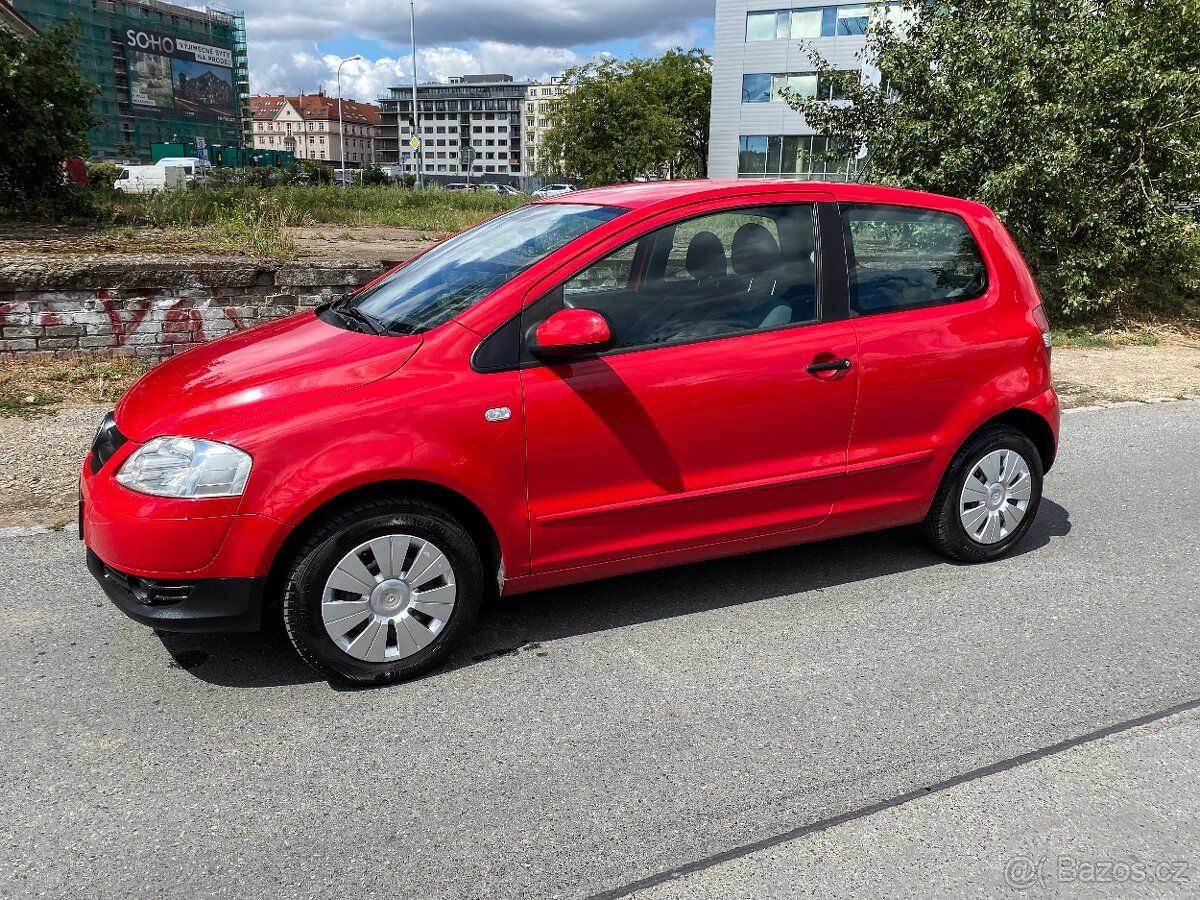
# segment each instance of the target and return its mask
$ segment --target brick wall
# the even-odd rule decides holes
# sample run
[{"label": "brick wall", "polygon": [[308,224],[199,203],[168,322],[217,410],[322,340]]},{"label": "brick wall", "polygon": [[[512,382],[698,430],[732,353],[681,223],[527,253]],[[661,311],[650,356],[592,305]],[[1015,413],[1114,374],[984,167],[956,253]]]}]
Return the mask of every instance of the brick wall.
[{"label": "brick wall", "polygon": [[336,265],[195,260],[174,262],[108,261],[59,262],[55,261],[13,262],[0,260],[0,358],[61,357],[83,354],[164,357],[211,339],[323,303],[369,281],[381,272],[381,265]]}]

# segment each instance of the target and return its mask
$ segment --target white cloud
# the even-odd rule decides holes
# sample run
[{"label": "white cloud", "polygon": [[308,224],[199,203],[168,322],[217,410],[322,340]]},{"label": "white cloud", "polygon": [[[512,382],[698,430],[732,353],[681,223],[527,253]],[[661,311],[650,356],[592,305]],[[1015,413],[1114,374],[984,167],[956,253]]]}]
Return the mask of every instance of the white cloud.
[{"label": "white cloud", "polygon": [[[573,47],[590,46],[612,40],[635,40],[640,52],[654,55],[675,46],[692,47],[702,34],[694,20],[713,16],[714,0],[524,0],[417,0],[418,78],[422,81],[441,81],[458,74],[505,73],[520,79],[543,80],[585,60]],[[373,101],[393,86],[411,83],[408,3],[381,3],[377,0],[291,0],[283,11],[278,0],[241,0],[237,5],[246,11],[250,51],[251,88],[256,93],[314,92],[321,88],[335,95],[338,58],[317,48],[352,35],[397,51],[344,65],[342,79],[345,96]]]},{"label": "white cloud", "polygon": [[[485,41],[469,49],[449,46],[418,49],[418,80],[445,82],[450,76],[466,74],[506,73],[518,79],[545,80],[584,60],[576,53],[566,48],[528,47]],[[314,93],[323,87],[330,96],[337,94],[337,69],[341,61],[339,56],[292,50],[288,43],[251,43],[251,88],[254,93],[269,94],[306,92]],[[390,87],[412,83],[412,56],[406,55],[348,62],[342,66],[342,85],[344,96],[371,102],[386,94]]]},{"label": "white cloud", "polygon": [[[417,0],[418,42],[438,46],[488,41],[526,46],[572,46],[681,30],[694,20],[713,17],[715,0],[533,0]],[[348,31],[398,47],[409,41],[409,4],[401,2],[381,3],[377,0],[291,0],[282,14],[278,0],[240,0],[238,6],[246,12],[250,36],[264,41],[293,38],[325,39]]]}]

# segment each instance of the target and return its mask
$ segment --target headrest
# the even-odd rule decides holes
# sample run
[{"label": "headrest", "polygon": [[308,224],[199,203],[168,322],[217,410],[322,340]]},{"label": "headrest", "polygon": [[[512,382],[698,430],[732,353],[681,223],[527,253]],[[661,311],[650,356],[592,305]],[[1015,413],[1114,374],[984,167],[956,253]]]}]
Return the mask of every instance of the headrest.
[{"label": "headrest", "polygon": [[761,275],[778,262],[780,253],[778,244],[768,229],[759,223],[746,223],[740,227],[734,235],[731,251],[731,261],[733,270],[737,275],[751,278]]},{"label": "headrest", "polygon": [[724,246],[717,235],[708,231],[700,231],[692,237],[687,250],[685,264],[688,273],[696,280],[726,276],[727,272],[727,262]]}]

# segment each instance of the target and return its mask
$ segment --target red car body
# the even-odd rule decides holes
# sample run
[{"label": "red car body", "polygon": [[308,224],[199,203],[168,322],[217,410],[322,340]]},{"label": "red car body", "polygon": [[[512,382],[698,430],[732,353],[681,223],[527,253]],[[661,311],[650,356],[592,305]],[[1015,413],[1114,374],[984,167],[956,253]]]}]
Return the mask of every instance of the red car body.
[{"label": "red car body", "polygon": [[[129,390],[115,410],[115,425],[126,440],[98,468],[90,455],[81,482],[81,532],[96,562],[128,576],[167,584],[229,578],[254,585],[239,608],[179,613],[121,606],[138,620],[183,630],[256,627],[269,582],[299,530],[339,499],[397,485],[448,506],[501,563],[503,591],[512,594],[596,578],[921,522],[949,463],[966,438],[989,421],[1004,421],[1029,435],[1048,469],[1057,451],[1059,413],[1035,288],[1019,253],[993,213],[973,202],[870,186],[739,181],[651,183],[578,192],[543,202],[625,207],[624,213],[554,252],[454,319],[424,334],[400,337],[357,333],[325,323],[312,310],[212,342],[163,362]],[[946,211],[966,222],[988,268],[988,289],[976,299],[870,316],[837,315],[802,328],[784,328],[629,353],[480,372],[471,362],[482,344],[558,283],[644,232],[701,213],[789,202],[815,203],[835,214],[839,204],[872,203]],[[242,497],[166,500],[119,485],[114,475],[139,445],[164,434],[226,442],[251,454],[254,468]],[[809,374],[807,365],[849,359],[846,370]],[[842,253],[834,234],[822,232],[825,252]]]}]

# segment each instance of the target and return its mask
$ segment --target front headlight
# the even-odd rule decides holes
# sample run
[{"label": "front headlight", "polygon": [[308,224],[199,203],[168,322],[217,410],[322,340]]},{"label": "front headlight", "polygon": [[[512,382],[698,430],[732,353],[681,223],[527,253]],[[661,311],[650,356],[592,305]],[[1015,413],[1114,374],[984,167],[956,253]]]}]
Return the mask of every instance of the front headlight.
[{"label": "front headlight", "polygon": [[252,458],[243,451],[225,444],[204,440],[179,437],[160,437],[151,440],[137,450],[124,462],[116,476],[118,482],[131,490],[156,496],[176,498],[201,498],[241,496],[251,470]]}]

